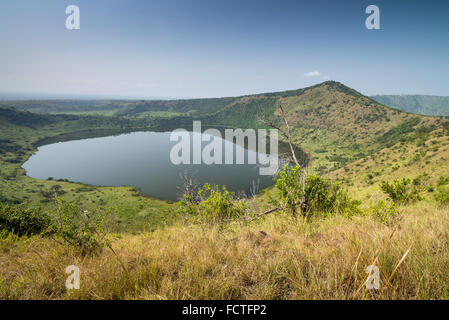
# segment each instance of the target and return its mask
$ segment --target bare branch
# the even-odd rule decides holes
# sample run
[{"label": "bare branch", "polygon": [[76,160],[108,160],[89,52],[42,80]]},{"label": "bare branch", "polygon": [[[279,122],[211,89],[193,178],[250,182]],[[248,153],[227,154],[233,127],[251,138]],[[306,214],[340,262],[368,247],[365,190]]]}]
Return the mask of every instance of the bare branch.
[{"label": "bare branch", "polygon": [[279,103],[279,107],[281,114],[281,115],[286,126],[287,130],[286,132],[278,125],[273,122],[275,121],[270,120],[267,116],[265,112],[259,106],[259,110],[262,115],[263,116],[259,119],[268,126],[272,128],[277,129],[281,134],[287,141],[289,145],[292,158],[295,164],[295,165],[300,166],[299,162],[297,159],[292,141],[291,134],[291,130],[285,114],[284,108],[283,108],[281,103]]},{"label": "bare branch", "polygon": [[289,125],[287,119],[285,115],[284,108],[283,110],[282,104],[279,104],[279,107],[281,111],[281,114],[284,120],[286,127],[287,127],[288,143],[289,144],[291,153],[294,161],[297,166],[301,166],[300,165],[296,157],[296,156],[292,143],[290,126]]},{"label": "bare branch", "polygon": [[[277,129],[281,134],[287,141],[289,145],[292,158],[296,166],[300,167],[300,164],[296,156],[295,149],[292,142],[291,129],[289,124],[287,118],[286,114],[281,102],[278,105],[280,112],[287,130],[286,132],[277,125],[267,117],[266,113],[259,107],[260,112],[262,116],[262,121],[267,125],[272,128]],[[290,208],[294,208],[299,205],[301,212],[305,212],[305,206],[306,202],[305,195],[307,181],[305,172],[301,169],[301,175],[302,193],[303,195],[301,200],[291,205]],[[257,217],[263,216],[286,208],[278,207],[269,210],[256,216]]]}]

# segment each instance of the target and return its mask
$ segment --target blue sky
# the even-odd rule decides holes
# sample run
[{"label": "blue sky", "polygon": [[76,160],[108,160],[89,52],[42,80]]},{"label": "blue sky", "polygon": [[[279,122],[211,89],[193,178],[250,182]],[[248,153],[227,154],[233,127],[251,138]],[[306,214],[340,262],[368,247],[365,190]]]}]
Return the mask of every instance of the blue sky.
[{"label": "blue sky", "polygon": [[[422,94],[449,95],[449,1],[385,0],[298,1],[192,0],[179,1],[57,0],[2,0],[0,4],[0,93],[99,95],[120,97],[220,97],[300,88],[330,79],[339,81],[365,94]],[[382,30],[366,30],[365,25],[365,8],[372,3],[380,8]],[[72,4],[78,5],[81,12],[81,29],[70,31],[65,28],[65,8]]]}]

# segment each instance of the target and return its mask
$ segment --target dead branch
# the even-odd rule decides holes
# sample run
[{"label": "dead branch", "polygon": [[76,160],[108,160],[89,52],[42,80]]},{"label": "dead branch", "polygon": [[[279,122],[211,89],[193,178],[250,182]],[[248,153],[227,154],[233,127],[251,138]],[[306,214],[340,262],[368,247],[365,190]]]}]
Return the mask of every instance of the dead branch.
[{"label": "dead branch", "polygon": [[289,124],[286,117],[284,109],[280,103],[279,104],[279,108],[284,122],[287,129],[287,132],[283,129],[267,116],[265,112],[259,107],[259,111],[261,115],[259,118],[259,120],[268,126],[274,129],[278,130],[278,131],[287,141],[289,145],[291,155],[295,165],[300,166],[299,161],[298,161],[296,156],[295,149],[292,142],[290,125]]},{"label": "dead branch", "polygon": [[290,147],[290,152],[291,150],[292,156],[294,161],[297,166],[301,166],[300,165],[296,157],[296,155],[292,144],[291,133],[290,127],[286,118],[284,110],[281,103],[280,105],[279,103],[279,109],[280,107],[282,117],[287,128],[287,133],[288,143]]},{"label": "dead branch", "polygon": [[[264,212],[260,213],[249,219],[247,219],[247,221],[251,221],[255,219],[281,210],[287,209],[290,206],[286,206],[282,207],[280,206],[268,210]],[[303,204],[303,200],[301,200],[291,205],[293,207],[295,207]]]},{"label": "dead branch", "polygon": [[[291,155],[296,166],[300,166],[299,162],[297,159],[294,146],[293,146],[291,134],[291,129],[286,116],[282,103],[279,103],[278,107],[279,107],[280,112],[287,130],[286,132],[277,125],[273,121],[269,119],[264,111],[259,107],[261,118],[260,116],[261,121],[270,127],[278,130],[284,138],[286,138],[290,148]],[[295,207],[299,205],[301,211],[304,211],[304,207],[306,202],[305,195],[306,185],[307,181],[305,171],[301,170],[302,198],[301,200],[294,204],[289,207]],[[277,207],[257,215],[256,217],[263,216],[286,208]]]}]

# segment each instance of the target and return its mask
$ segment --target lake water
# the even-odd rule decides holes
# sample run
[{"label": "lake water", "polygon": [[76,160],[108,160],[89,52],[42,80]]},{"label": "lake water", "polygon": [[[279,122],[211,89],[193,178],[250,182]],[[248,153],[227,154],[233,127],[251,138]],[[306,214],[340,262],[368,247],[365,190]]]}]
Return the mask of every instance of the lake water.
[{"label": "lake water", "polygon": [[[254,151],[244,149],[245,155],[245,164],[208,165],[204,164],[174,165],[170,160],[170,151],[177,142],[170,141],[170,132],[135,132],[121,135],[56,143],[39,147],[37,151],[23,166],[28,176],[38,179],[46,179],[50,177],[99,186],[132,186],[140,190],[142,194],[162,199],[177,200],[181,194],[185,175],[192,177],[197,186],[207,182],[218,185],[224,185],[231,191],[249,194],[267,187],[273,184],[273,176],[263,176],[259,174],[259,166],[254,164],[247,164],[248,155]],[[240,146],[234,145],[236,151]],[[203,142],[204,147],[208,142]],[[190,133],[191,138],[194,133]]]}]

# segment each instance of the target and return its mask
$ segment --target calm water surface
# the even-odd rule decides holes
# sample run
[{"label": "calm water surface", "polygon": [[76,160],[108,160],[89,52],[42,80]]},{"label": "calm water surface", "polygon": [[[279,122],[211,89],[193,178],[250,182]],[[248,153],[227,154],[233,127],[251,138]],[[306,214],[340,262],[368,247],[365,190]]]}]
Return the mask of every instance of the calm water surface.
[{"label": "calm water surface", "polygon": [[[50,177],[99,186],[132,186],[140,190],[142,194],[163,199],[175,200],[180,198],[183,182],[183,175],[188,174],[199,186],[207,182],[212,184],[225,185],[230,191],[251,193],[255,186],[256,192],[273,184],[272,177],[259,175],[259,166],[246,164],[222,165],[207,165],[203,164],[189,165],[173,165],[170,160],[170,150],[178,142],[170,142],[170,132],[136,132],[130,134],[57,143],[39,147],[37,151],[23,166],[28,176],[38,179],[46,179]],[[249,152],[255,152],[245,150],[245,164]]]}]

